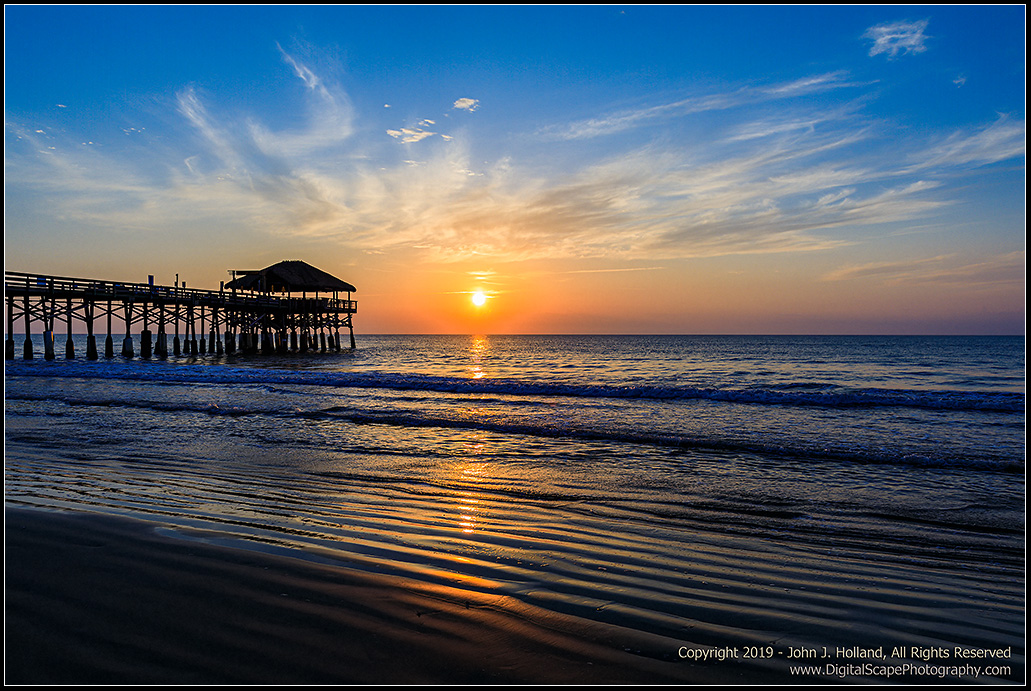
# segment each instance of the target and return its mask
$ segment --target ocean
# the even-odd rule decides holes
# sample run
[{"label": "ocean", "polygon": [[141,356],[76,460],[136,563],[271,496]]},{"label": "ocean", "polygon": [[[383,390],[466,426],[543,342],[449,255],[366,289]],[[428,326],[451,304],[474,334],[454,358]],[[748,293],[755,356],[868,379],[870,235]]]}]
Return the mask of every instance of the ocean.
[{"label": "ocean", "polygon": [[[214,356],[85,361],[85,337],[77,337],[77,359],[44,361],[38,341],[35,360],[5,362],[5,506],[93,512],[161,522],[168,535],[510,597],[536,607],[633,630],[653,638],[672,664],[725,664],[696,651],[731,649],[760,651],[733,664],[785,673],[791,650],[954,646],[1012,651],[1011,672],[976,676],[979,681],[1022,679],[1024,650],[1025,348],[1024,337],[584,336],[375,336],[358,334],[354,352],[259,356]],[[849,670],[850,680],[884,680],[877,671]]]}]

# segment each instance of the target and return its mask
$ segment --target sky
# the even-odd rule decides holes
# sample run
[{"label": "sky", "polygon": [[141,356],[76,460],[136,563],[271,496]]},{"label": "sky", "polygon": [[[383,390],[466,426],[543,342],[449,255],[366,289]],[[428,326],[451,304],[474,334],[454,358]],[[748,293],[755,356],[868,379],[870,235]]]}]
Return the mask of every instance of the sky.
[{"label": "sky", "polygon": [[307,262],[357,286],[356,333],[592,334],[1023,334],[1025,321],[1025,8],[1021,5],[935,6],[6,6],[5,13],[5,266],[6,270],[171,285],[177,275],[192,288],[217,288],[234,270],[258,269],[289,258]]}]

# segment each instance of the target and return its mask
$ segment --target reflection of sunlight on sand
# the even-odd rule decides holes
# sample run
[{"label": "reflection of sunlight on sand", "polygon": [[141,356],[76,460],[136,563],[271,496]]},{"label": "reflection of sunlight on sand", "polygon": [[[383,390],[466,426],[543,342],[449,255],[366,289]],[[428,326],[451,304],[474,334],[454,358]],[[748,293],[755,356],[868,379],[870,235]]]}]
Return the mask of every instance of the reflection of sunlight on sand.
[{"label": "reflection of sunlight on sand", "polygon": [[[457,509],[459,516],[458,524],[464,533],[470,534],[474,532],[481,517],[477,513],[481,509],[479,499],[470,491],[462,489],[455,498],[458,503]],[[458,476],[462,486],[479,484],[485,472],[486,464],[482,462],[471,462],[460,467]],[[482,442],[474,445],[470,451],[471,455],[479,455],[483,450],[484,445]]]},{"label": "reflection of sunlight on sand", "polygon": [[473,533],[477,524],[476,519],[478,518],[475,512],[479,509],[478,504],[480,500],[468,497],[459,498],[459,502],[464,505],[459,507],[460,514],[460,518],[459,525],[463,527],[463,532],[468,533]]},{"label": "reflection of sunlight on sand", "polygon": [[[468,588],[478,590],[482,592],[500,590],[506,586],[500,581],[451,569],[437,568],[431,565],[425,565],[413,562],[405,563],[406,575],[424,583],[446,583],[452,586],[459,584]],[[456,556],[451,556],[452,561],[476,564],[469,560]]]}]

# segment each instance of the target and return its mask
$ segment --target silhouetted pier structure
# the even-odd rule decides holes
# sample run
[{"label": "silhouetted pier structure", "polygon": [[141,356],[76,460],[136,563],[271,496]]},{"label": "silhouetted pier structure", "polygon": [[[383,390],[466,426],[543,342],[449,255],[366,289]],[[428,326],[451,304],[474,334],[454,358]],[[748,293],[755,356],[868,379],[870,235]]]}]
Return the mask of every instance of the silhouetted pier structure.
[{"label": "silhouetted pier structure", "polygon": [[151,276],[148,283],[129,283],[5,271],[5,294],[7,306],[6,359],[15,359],[14,326],[24,324],[23,358],[33,358],[32,325],[42,332],[44,358],[55,359],[55,334],[62,326],[66,335],[65,358],[74,359],[73,330],[77,323],[84,324],[87,337],[86,358],[100,358],[95,334],[98,319],[106,329],[103,357],[115,357],[113,320],[125,322],[120,353],[127,358],[136,355],[132,333],[138,326],[140,357],[247,353],[273,354],[341,350],[340,329],[348,329],[351,349],[355,347],[352,319],[358,304],[350,299],[355,287],[301,261],[286,261],[257,271],[233,271],[234,279],[214,290],[189,289],[176,278],[175,286],[155,285]]}]

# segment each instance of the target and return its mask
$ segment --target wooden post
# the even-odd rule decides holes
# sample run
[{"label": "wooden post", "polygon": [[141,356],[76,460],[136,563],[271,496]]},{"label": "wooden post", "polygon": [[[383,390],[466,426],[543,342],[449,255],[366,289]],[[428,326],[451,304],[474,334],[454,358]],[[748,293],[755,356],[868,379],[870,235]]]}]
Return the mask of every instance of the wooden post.
[{"label": "wooden post", "polygon": [[198,353],[198,345],[196,335],[196,328],[194,310],[194,306],[192,302],[187,305],[187,316],[186,329],[188,333],[189,349],[190,356],[196,356]]},{"label": "wooden post", "polygon": [[347,295],[348,307],[347,325],[350,335],[350,346],[353,351],[356,347],[356,344],[353,331],[352,315],[351,294],[349,291]]},{"label": "wooden post", "polygon": [[26,294],[23,301],[25,330],[25,340],[23,346],[23,359],[29,360],[33,358],[33,349],[31,340],[30,325],[30,308],[28,292],[29,283],[29,279],[26,277]]},{"label": "wooden post", "polygon": [[270,355],[274,353],[274,347],[270,330],[266,324],[263,324],[261,328],[261,353],[264,355]]},{"label": "wooden post", "polygon": [[95,303],[91,297],[85,297],[83,305],[87,331],[87,353],[86,355],[88,360],[98,360],[98,354],[95,334],[94,329]]},{"label": "wooden post", "polygon": [[141,332],[141,357],[150,358],[152,354],[152,334],[149,328],[149,303],[145,300],[142,307],[143,321],[143,328]]},{"label": "wooden post", "polygon": [[134,357],[134,350],[133,343],[130,331],[132,319],[131,316],[133,304],[130,300],[124,303],[125,327],[125,336],[123,340],[122,353],[123,357],[130,358]]},{"label": "wooden post", "polygon": [[14,295],[8,295],[7,330],[7,337],[5,340],[5,360],[13,360],[15,356],[15,342],[13,337],[14,319]]},{"label": "wooden post", "polygon": [[221,356],[224,352],[222,338],[222,332],[227,313],[224,308],[221,313],[221,322],[217,322],[213,320],[213,328],[211,336],[214,351],[217,356]]},{"label": "wooden post", "polygon": [[44,349],[44,356],[46,360],[50,361],[55,359],[55,343],[54,332],[50,328],[43,331]]},{"label": "wooden post", "polygon": [[[232,310],[226,312],[225,340],[225,347],[226,353],[230,355],[235,353],[237,348],[236,335],[235,327],[238,325],[238,320]],[[230,293],[230,301],[235,303],[236,294],[236,290],[233,286]],[[235,280],[235,270],[233,274]]]},{"label": "wooden post", "polygon": [[216,352],[216,345],[217,341],[216,334],[216,327],[217,311],[215,307],[211,307],[211,315],[209,327],[209,346],[208,351],[214,355]]},{"label": "wooden post", "polygon": [[74,359],[74,346],[72,338],[72,303],[71,298],[66,298],[67,320],[66,356],[66,359]]},{"label": "wooden post", "polygon": [[55,359],[54,341],[54,313],[55,309],[54,300],[52,296],[53,289],[52,280],[50,282],[50,295],[48,304],[48,297],[44,296],[42,299],[42,304],[44,328],[43,336],[44,344],[44,356],[46,360],[50,361]]},{"label": "wooden post", "polygon": [[181,353],[181,347],[179,335],[179,321],[180,317],[179,304],[179,285],[178,274],[176,274],[174,308],[174,329],[173,350],[173,354],[178,357]]},{"label": "wooden post", "polygon": [[166,309],[163,304],[159,306],[159,320],[156,349],[156,355],[160,358],[166,358],[168,355],[168,350],[166,328]]},{"label": "wooden post", "polygon": [[199,340],[199,354],[206,354],[207,350],[207,343],[204,335],[206,319],[205,314],[205,308],[202,304],[199,309],[200,332],[201,336]]},{"label": "wooden post", "polygon": [[114,357],[112,326],[113,301],[108,299],[107,312],[107,334],[105,344],[105,358],[109,359]]}]

